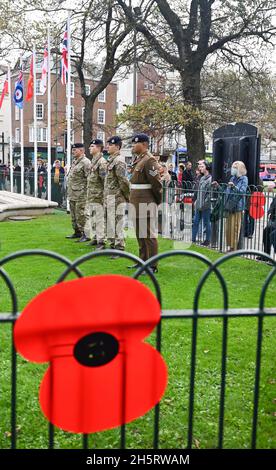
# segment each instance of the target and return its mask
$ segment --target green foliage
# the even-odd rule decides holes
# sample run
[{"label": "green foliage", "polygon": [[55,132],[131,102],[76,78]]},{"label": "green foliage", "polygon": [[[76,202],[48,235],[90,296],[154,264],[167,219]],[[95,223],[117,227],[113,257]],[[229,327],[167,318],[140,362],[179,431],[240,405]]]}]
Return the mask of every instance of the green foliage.
[{"label": "green foliage", "polygon": [[166,97],[165,99],[149,98],[136,105],[132,105],[126,106],[125,110],[117,117],[118,124],[126,124],[134,130],[139,130],[161,138],[166,134],[176,131],[182,132],[186,126],[200,127],[203,123],[203,113],[199,110],[191,105],[180,102],[176,102],[172,97]]}]

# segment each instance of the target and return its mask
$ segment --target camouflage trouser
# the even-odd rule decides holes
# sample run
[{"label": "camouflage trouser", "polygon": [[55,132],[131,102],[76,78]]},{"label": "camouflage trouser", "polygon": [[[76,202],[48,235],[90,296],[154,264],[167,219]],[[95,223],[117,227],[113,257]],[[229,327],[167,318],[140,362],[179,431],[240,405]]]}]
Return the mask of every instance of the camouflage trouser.
[{"label": "camouflage trouser", "polygon": [[106,240],[105,231],[105,215],[106,217],[105,209],[103,205],[99,203],[88,203],[89,209],[89,216],[90,234],[90,238],[92,239],[96,239],[98,243],[103,244],[104,244]]},{"label": "camouflage trouser", "polygon": [[86,200],[72,201],[70,199],[70,209],[72,224],[74,231],[78,233],[84,233],[85,224],[86,224],[88,216],[87,217],[86,204]]},{"label": "camouflage trouser", "polygon": [[[117,204],[112,203],[112,199],[108,200],[107,197],[106,206],[106,210],[107,238],[110,244],[110,248],[113,248],[121,250],[125,249],[124,224],[124,216],[125,210],[123,210],[124,202],[121,207],[121,203],[119,200]],[[118,213],[118,207],[120,205],[120,210]]]}]

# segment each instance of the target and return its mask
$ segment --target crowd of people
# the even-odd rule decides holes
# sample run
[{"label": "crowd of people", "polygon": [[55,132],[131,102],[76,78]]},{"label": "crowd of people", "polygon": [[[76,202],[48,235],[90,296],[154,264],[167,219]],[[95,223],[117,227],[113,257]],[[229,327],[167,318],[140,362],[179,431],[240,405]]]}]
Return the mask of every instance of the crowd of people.
[{"label": "crowd of people", "polygon": [[[207,246],[216,247],[219,221],[223,217],[225,221],[225,235],[227,251],[236,251],[240,246],[241,237],[253,238],[255,223],[254,218],[250,215],[249,204],[247,169],[242,161],[234,161],[231,168],[231,176],[227,186],[212,180],[212,171],[211,164],[205,160],[199,160],[195,169],[189,160],[185,164],[180,163],[176,171],[173,164],[161,161],[159,156],[148,153],[155,162],[154,170],[158,176],[158,180],[165,190],[173,188],[173,196],[170,201],[184,202],[187,191],[192,198],[192,219],[191,242]],[[92,216],[95,212],[94,204],[106,204],[104,193],[115,195],[115,207],[121,202],[128,202],[131,183],[133,179],[133,164],[126,165],[120,154],[122,142],[118,136],[114,136],[114,143],[109,139],[107,147],[109,154],[108,161],[103,155],[103,142],[98,139],[93,140],[90,147],[90,159],[85,157],[83,144],[72,145],[73,164],[67,176],[67,168],[63,168],[60,161],[56,160],[52,166],[51,173],[51,199],[57,202],[60,207],[66,203],[66,196],[69,200],[74,233],[70,238],[79,238],[81,242],[88,240],[93,232],[91,244],[100,249],[106,245],[105,224],[98,213],[95,221]],[[271,201],[267,209],[267,222],[262,228],[263,251],[270,255],[273,247],[276,253],[276,199],[274,195],[274,190],[271,186]],[[40,158],[37,169],[37,197],[47,197],[47,168]],[[121,224],[123,216],[116,215],[116,226],[121,228],[115,238],[110,241],[110,248],[124,249],[124,238]],[[28,168],[24,168],[24,185],[29,184],[29,194],[34,196],[34,167],[32,163]],[[0,161],[0,190],[6,189],[10,176],[9,168]],[[82,166],[78,165],[76,170],[75,165],[78,160],[75,155],[80,151],[85,163],[83,172],[79,174],[79,180],[72,185],[72,175],[78,172]],[[17,192],[21,193],[21,168],[19,163],[13,168],[14,182]],[[142,255],[142,259],[147,259],[149,254],[156,255],[155,241],[146,247],[140,242]],[[89,233],[85,234],[85,226],[90,217]],[[82,194],[80,206],[75,203],[79,200],[78,192]],[[151,174],[147,174],[146,182],[141,184],[146,186]],[[151,200],[145,187],[146,201]],[[153,234],[147,233],[146,239],[151,239]],[[91,209],[87,211],[87,202]],[[96,226],[98,233],[94,232]]]},{"label": "crowd of people", "polygon": [[[60,208],[62,206],[66,197],[66,168],[62,167],[60,160],[55,160],[51,169],[51,200],[57,202]],[[38,159],[37,164],[37,197],[47,199],[47,191],[48,169],[42,159]],[[24,167],[23,179],[24,183],[23,193],[34,197],[35,194],[35,173],[34,164],[30,163],[29,165]],[[0,190],[9,190],[12,182],[10,181],[11,175],[10,167],[4,164],[3,165],[0,159]],[[13,183],[15,192],[20,194],[22,189],[21,176],[21,165],[19,160],[14,167],[13,165]]]}]

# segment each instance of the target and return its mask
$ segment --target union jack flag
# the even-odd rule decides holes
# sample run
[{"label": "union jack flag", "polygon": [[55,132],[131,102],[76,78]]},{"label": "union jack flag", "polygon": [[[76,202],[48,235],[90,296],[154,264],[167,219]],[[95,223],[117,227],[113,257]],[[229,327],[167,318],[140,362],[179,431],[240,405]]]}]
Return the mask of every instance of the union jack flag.
[{"label": "union jack flag", "polygon": [[67,81],[68,71],[68,37],[67,26],[64,34],[62,46],[62,50],[61,67],[61,83],[64,85],[66,85]]}]

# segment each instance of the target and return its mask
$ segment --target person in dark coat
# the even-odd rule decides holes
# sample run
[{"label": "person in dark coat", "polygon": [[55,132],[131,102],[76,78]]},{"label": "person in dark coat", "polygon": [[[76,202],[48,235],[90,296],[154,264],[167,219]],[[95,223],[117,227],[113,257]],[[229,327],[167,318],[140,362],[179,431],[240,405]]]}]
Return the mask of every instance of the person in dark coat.
[{"label": "person in dark coat", "polygon": [[182,178],[182,183],[184,186],[191,187],[195,179],[194,175],[192,171],[192,163],[188,161],[186,164],[185,170],[183,171]]},{"label": "person in dark coat", "polygon": [[57,202],[60,208],[62,205],[62,189],[64,180],[65,172],[63,167],[61,167],[60,161],[56,160],[54,164],[54,166],[51,171],[52,176],[51,189],[51,200]]}]

